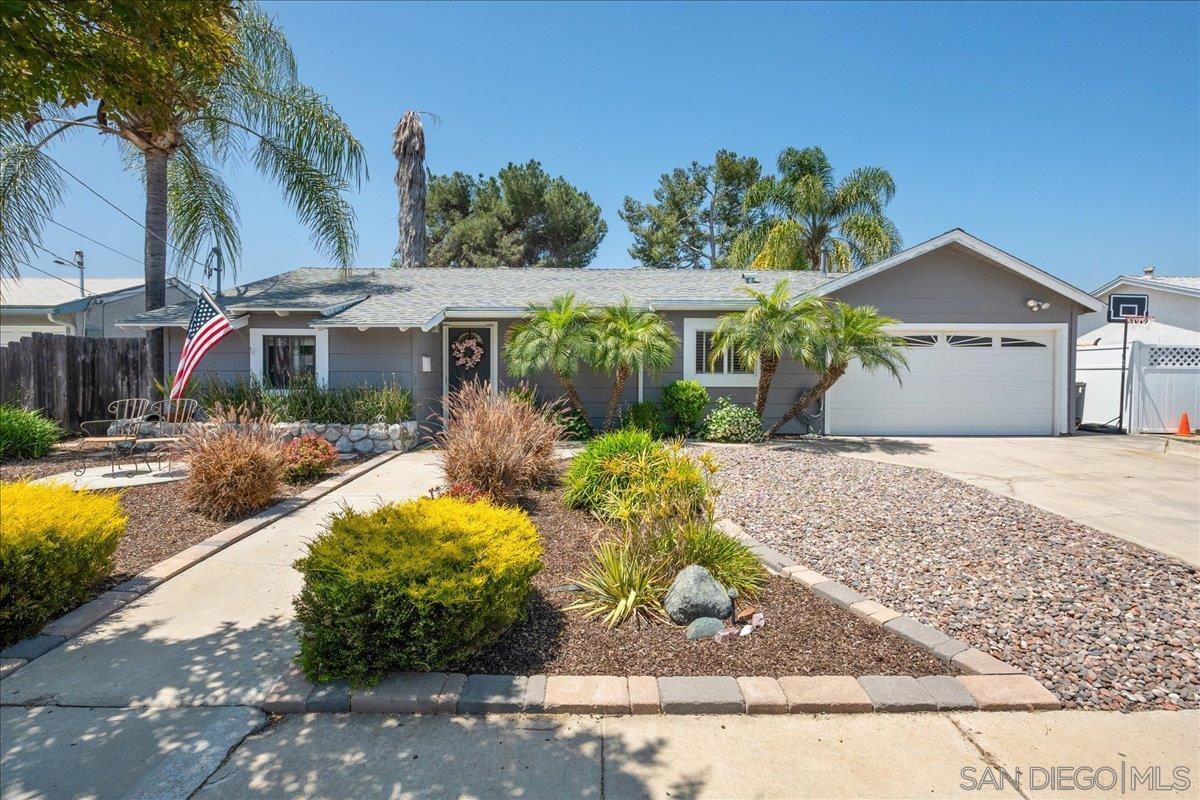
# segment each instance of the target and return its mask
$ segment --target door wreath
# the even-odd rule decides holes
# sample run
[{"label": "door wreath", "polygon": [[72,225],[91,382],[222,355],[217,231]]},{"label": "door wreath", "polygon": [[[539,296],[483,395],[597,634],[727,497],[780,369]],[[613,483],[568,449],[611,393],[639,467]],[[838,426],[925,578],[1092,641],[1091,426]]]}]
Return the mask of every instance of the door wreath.
[{"label": "door wreath", "polygon": [[468,332],[463,334],[450,346],[455,365],[462,367],[467,370],[474,370],[483,359],[484,351],[482,339],[476,334]]}]

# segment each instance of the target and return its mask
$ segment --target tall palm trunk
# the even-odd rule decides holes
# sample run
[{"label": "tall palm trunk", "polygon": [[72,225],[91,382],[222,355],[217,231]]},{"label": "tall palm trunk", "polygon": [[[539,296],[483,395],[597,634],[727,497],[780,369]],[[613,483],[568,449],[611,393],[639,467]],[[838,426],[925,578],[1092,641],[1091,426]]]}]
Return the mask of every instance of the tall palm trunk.
[{"label": "tall palm trunk", "polygon": [[[168,156],[160,150],[144,150],[146,189],[144,265],[144,286],[145,308],[148,311],[164,307],[165,303],[168,222],[167,201],[168,189],[167,172]],[[164,328],[146,330],[150,372],[152,377],[151,392],[156,398],[159,394],[158,389],[153,385],[153,381],[166,382]]]},{"label": "tall palm trunk", "polygon": [[619,366],[616,371],[614,384],[604,422],[604,426],[605,430],[611,430],[614,423],[615,423],[625,385],[631,372],[629,366]]},{"label": "tall palm trunk", "polygon": [[557,375],[557,376],[570,402],[577,411],[582,415],[585,420],[589,417],[586,409],[571,378],[562,374]]},{"label": "tall palm trunk", "polygon": [[407,111],[394,129],[393,152],[397,160],[396,182],[399,205],[398,221],[399,240],[396,252],[396,264],[401,267],[423,267],[427,265],[426,237],[426,195],[425,140],[419,113],[413,111]]},{"label": "tall palm trunk", "polygon": [[846,367],[836,367],[823,374],[816,385],[807,390],[767,432],[766,436],[769,438],[777,434],[780,429],[819,398],[824,396],[827,392],[846,371]]},{"label": "tall palm trunk", "polygon": [[775,355],[763,354],[760,357],[760,373],[757,386],[755,401],[755,410],[759,417],[763,416],[770,387],[778,366],[779,360]]}]

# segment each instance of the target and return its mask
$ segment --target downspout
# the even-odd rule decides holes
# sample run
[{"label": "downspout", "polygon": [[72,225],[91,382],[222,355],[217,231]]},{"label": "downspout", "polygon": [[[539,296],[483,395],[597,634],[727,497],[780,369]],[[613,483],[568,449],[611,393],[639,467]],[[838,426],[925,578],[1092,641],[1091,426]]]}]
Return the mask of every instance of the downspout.
[{"label": "downspout", "polygon": [[55,318],[53,310],[46,314],[48,320],[54,324],[58,325],[73,332],[73,335],[79,335],[77,323],[69,323]]}]

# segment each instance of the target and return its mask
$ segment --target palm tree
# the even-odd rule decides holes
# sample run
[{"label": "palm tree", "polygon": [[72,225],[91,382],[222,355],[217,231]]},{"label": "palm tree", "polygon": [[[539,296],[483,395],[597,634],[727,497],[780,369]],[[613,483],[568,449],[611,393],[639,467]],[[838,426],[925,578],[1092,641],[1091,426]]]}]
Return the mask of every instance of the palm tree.
[{"label": "palm tree", "polygon": [[745,198],[746,211],[760,220],[737,238],[732,249],[733,262],[761,269],[827,269],[846,271],[869,264],[899,252],[902,240],[894,222],[884,212],[895,193],[893,177],[882,167],[859,167],[839,182],[835,182],[832,166],[819,146],[804,149],[786,148],[777,158],[778,177],[769,176],[752,185]]},{"label": "palm tree", "polygon": [[399,240],[393,265],[400,267],[423,267],[427,265],[425,203],[426,199],[425,138],[419,113],[411,110],[404,114],[394,130],[393,139],[393,153],[397,160],[397,169],[395,177],[399,204],[398,218]]},{"label": "palm tree", "polygon": [[671,366],[678,341],[670,325],[663,317],[652,311],[636,309],[627,297],[621,304],[604,308],[596,315],[593,366],[599,371],[614,372],[614,383],[604,422],[605,429],[611,429],[616,419],[625,385],[633,370],[644,368],[656,376]]},{"label": "palm tree", "polygon": [[901,370],[907,368],[906,347],[901,340],[886,331],[885,327],[897,324],[897,320],[881,315],[876,308],[869,306],[851,306],[839,301],[825,307],[816,326],[797,342],[794,354],[809,370],[820,375],[816,384],[808,389],[767,432],[768,437],[775,435],[783,426],[828,391],[856,360],[869,372],[884,370],[900,381]]},{"label": "palm tree", "polygon": [[755,304],[743,311],[725,315],[720,318],[713,335],[713,353],[717,358],[728,347],[734,350],[742,362],[751,368],[759,364],[760,369],[755,401],[755,412],[762,417],[773,378],[782,357],[797,347],[797,343],[812,333],[824,308],[824,304],[820,299],[812,297],[792,298],[788,279],[780,279],[769,294],[749,287],[743,287]]},{"label": "palm tree", "polygon": [[[219,172],[229,161],[247,159],[258,171],[276,181],[299,220],[311,230],[313,244],[344,268],[351,266],[357,245],[354,211],[344,194],[366,176],[365,150],[325,99],[299,80],[294,53],[275,20],[252,3],[241,4],[236,18],[237,55],[215,82],[168,99],[153,98],[148,104],[154,114],[106,110],[102,100],[96,113],[71,118],[67,109],[49,107],[27,124],[11,119],[0,125],[0,212],[0,271],[15,273],[20,254],[29,252],[62,195],[65,184],[58,165],[43,149],[67,132],[86,127],[118,139],[126,166],[141,175],[146,187],[145,226],[145,306],[148,311],[164,306],[168,245],[177,252],[177,268],[186,274],[204,245],[217,245],[234,268],[241,250],[238,203]],[[152,375],[165,374],[161,331],[151,331],[148,338]]]},{"label": "palm tree", "polygon": [[559,380],[570,403],[587,420],[587,413],[573,381],[581,364],[589,362],[593,354],[594,342],[592,323],[593,309],[587,303],[576,300],[574,293],[555,297],[547,304],[529,304],[525,317],[510,329],[506,338],[504,353],[508,371],[514,377],[524,377],[532,373],[549,371]]}]

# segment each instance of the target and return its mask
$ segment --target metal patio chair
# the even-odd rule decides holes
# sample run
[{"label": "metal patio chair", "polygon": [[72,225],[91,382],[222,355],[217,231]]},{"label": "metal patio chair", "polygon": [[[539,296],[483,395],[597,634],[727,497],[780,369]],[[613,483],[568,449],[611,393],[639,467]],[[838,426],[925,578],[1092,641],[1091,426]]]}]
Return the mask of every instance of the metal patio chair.
[{"label": "metal patio chair", "polygon": [[[114,401],[108,405],[109,418],[105,419],[80,422],[80,430],[83,435],[80,444],[101,443],[108,445],[110,475],[115,476],[117,468],[123,460],[124,455],[128,455],[132,465],[136,470],[137,464],[138,448],[142,424],[145,419],[151,401],[143,398],[127,398]],[[82,475],[86,470],[86,466],[75,470],[76,477]],[[145,468],[150,469],[148,460]]]}]

